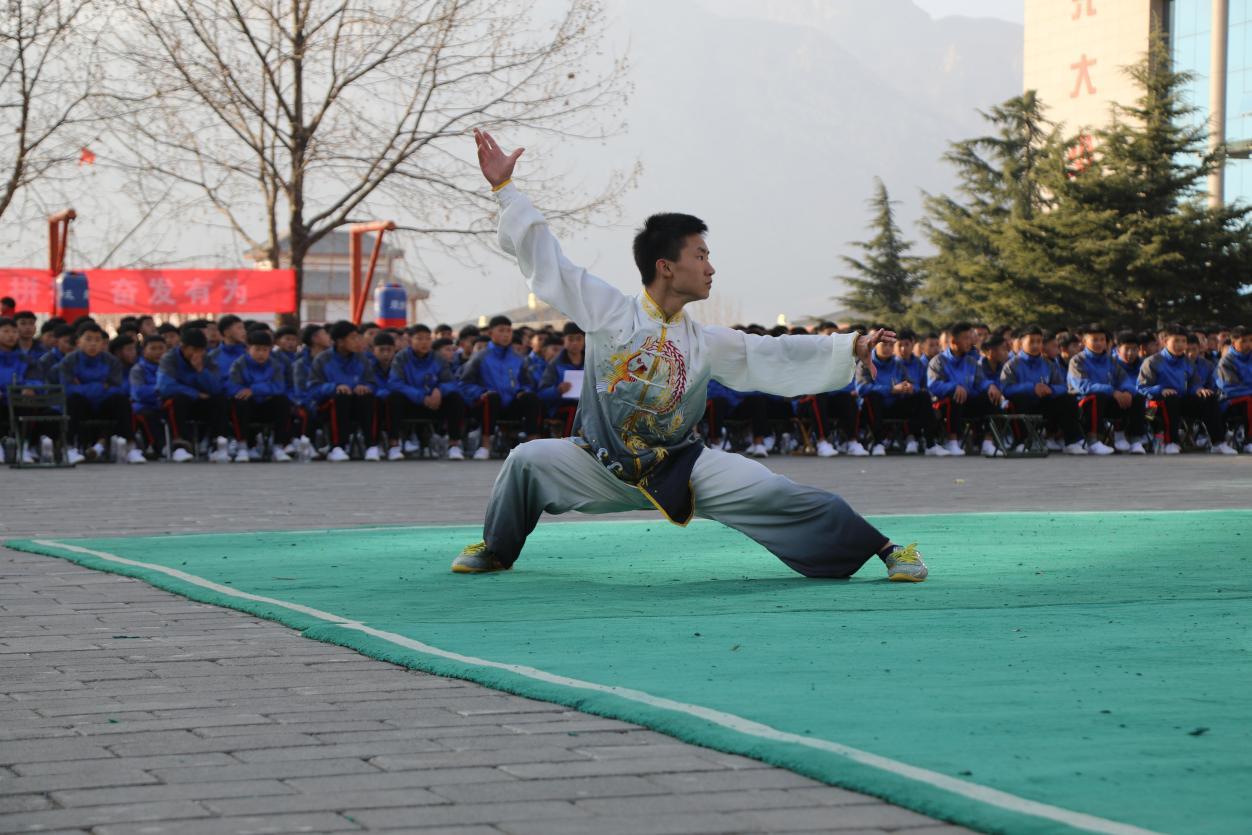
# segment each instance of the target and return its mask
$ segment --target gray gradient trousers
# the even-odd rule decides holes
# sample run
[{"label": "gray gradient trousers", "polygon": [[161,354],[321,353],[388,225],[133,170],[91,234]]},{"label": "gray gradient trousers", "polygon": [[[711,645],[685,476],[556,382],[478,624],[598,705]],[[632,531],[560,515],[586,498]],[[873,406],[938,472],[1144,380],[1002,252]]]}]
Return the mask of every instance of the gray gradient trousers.
[{"label": "gray gradient trousers", "polygon": [[[888,539],[835,494],[819,488],[798,484],[753,460],[717,449],[705,449],[696,461],[691,478],[697,516],[721,522],[758,542],[792,569],[807,577],[848,578],[888,543]],[[652,504],[641,490],[614,477],[586,451],[568,439],[542,439],[521,444],[512,451],[495,481],[484,524],[484,539],[489,549],[505,564],[512,565],[543,513],[560,514],[573,510],[585,513],[607,513],[652,509]]]}]

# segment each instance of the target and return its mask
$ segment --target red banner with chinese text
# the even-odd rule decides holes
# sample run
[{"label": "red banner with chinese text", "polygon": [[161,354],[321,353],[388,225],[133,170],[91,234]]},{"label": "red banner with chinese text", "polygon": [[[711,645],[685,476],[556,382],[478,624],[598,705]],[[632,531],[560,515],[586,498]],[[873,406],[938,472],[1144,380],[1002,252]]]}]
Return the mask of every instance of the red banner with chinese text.
[{"label": "red banner with chinese text", "polygon": [[[289,313],[295,311],[295,276],[293,270],[213,270],[180,269],[176,270],[87,270],[90,312],[94,314],[231,313]],[[0,268],[0,296],[14,297],[18,309],[48,314],[52,311],[55,280],[43,269]]]}]

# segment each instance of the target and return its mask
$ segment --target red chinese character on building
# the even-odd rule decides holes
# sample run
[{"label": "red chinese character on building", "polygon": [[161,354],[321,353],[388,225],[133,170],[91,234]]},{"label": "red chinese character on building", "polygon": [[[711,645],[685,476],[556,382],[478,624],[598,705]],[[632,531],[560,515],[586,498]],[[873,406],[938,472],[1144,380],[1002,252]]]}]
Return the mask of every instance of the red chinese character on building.
[{"label": "red chinese character on building", "polygon": [[1070,95],[1071,99],[1079,96],[1080,92],[1085,84],[1087,95],[1096,94],[1096,88],[1092,82],[1090,71],[1090,67],[1097,64],[1097,59],[1089,59],[1084,53],[1079,61],[1070,65],[1071,69],[1077,71],[1077,76],[1074,88]]},{"label": "red chinese character on building", "polygon": [[1094,0],[1073,0],[1074,4],[1074,11],[1071,19],[1077,20],[1084,15],[1084,4],[1086,16],[1093,16],[1097,13],[1094,7]]}]

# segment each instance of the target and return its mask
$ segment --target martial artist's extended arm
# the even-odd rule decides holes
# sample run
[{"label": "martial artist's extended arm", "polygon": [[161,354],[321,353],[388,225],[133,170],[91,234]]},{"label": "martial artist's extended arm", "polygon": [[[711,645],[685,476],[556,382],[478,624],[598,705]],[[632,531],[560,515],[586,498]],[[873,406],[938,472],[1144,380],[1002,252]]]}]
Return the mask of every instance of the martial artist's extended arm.
[{"label": "martial artist's extended arm", "polygon": [[854,351],[858,334],[759,336],[719,326],[704,326],[704,333],[712,367],[712,377],[732,389],[739,391],[755,391],[789,397],[841,389],[851,382],[856,362]]}]

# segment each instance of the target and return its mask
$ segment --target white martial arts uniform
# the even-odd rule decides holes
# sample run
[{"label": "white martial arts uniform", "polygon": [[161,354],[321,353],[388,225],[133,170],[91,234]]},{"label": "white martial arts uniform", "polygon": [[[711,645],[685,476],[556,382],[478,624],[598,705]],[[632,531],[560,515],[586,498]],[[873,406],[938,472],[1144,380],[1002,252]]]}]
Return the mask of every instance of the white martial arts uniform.
[{"label": "white martial arts uniform", "polygon": [[632,298],[567,260],[543,217],[513,184],[496,192],[501,206],[499,238],[504,251],[515,256],[532,292],[577,323],[586,333],[586,360],[574,439],[532,441],[513,449],[495,484],[486,517],[484,539],[499,561],[512,565],[542,512],[613,512],[657,507],[672,521],[684,525],[693,514],[721,521],[756,540],[798,572],[811,576],[848,577],[888,541],[834,493],[794,483],[747,458],[704,447],[697,428],[705,410],[707,382],[713,377],[732,389],[790,396],[840,389],[852,379],[856,335],[761,337],[723,327],[699,325],[685,311],[668,318],[644,291]]}]

